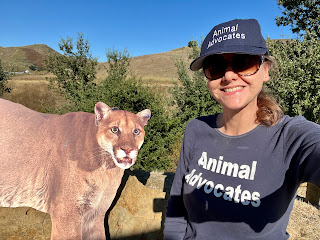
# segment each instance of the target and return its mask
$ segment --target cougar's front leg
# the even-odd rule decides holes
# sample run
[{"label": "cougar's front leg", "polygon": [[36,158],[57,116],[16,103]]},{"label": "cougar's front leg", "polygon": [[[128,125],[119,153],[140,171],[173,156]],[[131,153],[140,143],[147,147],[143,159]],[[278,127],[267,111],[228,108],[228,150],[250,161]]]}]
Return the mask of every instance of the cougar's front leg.
[{"label": "cougar's front leg", "polygon": [[53,211],[50,213],[52,225],[51,240],[83,240],[82,231],[83,219],[77,211],[77,209],[66,209],[60,208],[62,209],[57,209]]},{"label": "cougar's front leg", "polygon": [[98,216],[95,216],[92,218],[84,221],[83,232],[83,239],[98,240],[106,240],[105,228],[104,224],[105,214],[102,214]]}]

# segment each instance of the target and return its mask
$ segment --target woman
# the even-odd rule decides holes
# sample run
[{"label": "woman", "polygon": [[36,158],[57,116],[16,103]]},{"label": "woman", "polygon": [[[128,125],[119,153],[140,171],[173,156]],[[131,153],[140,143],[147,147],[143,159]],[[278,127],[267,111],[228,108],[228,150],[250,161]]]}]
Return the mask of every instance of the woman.
[{"label": "woman", "polygon": [[236,19],[214,27],[204,40],[199,57],[192,62],[190,67],[193,72],[202,68],[207,79],[207,86],[211,94],[222,106],[222,113],[197,118],[190,121],[186,128],[179,161],[168,204],[164,235],[164,240],[187,239],[203,240],[208,239],[253,239],[274,240],[289,239],[286,229],[298,187],[303,182],[310,182],[320,187],[320,126],[301,117],[292,118],[283,114],[280,107],[274,99],[262,91],[263,83],[269,80],[269,71],[271,60],[265,41],[262,36],[259,23],[255,19],[240,20]]}]

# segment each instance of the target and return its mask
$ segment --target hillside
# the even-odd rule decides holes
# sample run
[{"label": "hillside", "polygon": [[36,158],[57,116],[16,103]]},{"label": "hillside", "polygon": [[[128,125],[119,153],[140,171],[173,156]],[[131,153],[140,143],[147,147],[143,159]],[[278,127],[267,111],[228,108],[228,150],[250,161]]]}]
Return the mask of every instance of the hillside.
[{"label": "hillside", "polygon": [[[174,64],[174,58],[184,58],[189,64],[188,55],[191,48],[185,47],[162,53],[140,56],[131,58],[131,71],[145,82],[149,82],[159,88],[160,92],[166,92],[167,88],[172,86],[172,82],[177,80],[177,70]],[[48,83],[47,78],[53,75],[44,71],[30,71],[30,74],[17,74],[10,76],[9,85],[12,89],[11,93],[7,93],[3,96],[5,99],[20,103],[32,109],[39,111],[44,111],[43,103],[50,103],[52,106],[61,104],[62,99],[56,93],[48,90]],[[43,67],[43,59],[47,58],[48,54],[54,53],[54,50],[43,44],[20,47],[10,47],[4,48],[0,47],[0,57],[4,70],[14,72],[21,72],[29,69],[29,66],[35,65],[39,67]],[[97,70],[97,81],[105,79],[107,75],[106,67],[109,65],[106,62],[102,63],[98,63]]]},{"label": "hillside", "polygon": [[[175,66],[174,62],[176,58],[181,58],[188,62],[189,62],[188,57],[189,53],[191,49],[187,47],[184,47],[176,49],[170,51],[156,54],[145,55],[131,58],[131,69],[133,73],[140,77],[144,80],[150,80],[154,83],[163,83],[161,84],[171,83],[173,79],[177,79],[178,75],[177,74],[177,70]],[[107,67],[107,63],[99,63],[98,67],[97,78],[101,79],[106,76],[106,72],[105,67]]]},{"label": "hillside", "polygon": [[[185,47],[172,50],[167,52],[134,57],[131,58],[131,71],[144,80],[150,80],[161,83],[167,83],[172,82],[173,79],[177,79],[177,71],[174,62],[174,58],[182,58],[189,62],[188,55],[191,48]],[[7,48],[0,47],[0,58],[2,61],[3,68],[7,71],[16,72],[21,72],[26,70],[30,70],[30,66],[35,66],[38,68],[44,68],[44,59],[46,59],[48,55],[57,52],[44,44],[36,44],[22,47],[5,47]],[[107,63],[103,62],[98,64],[97,69],[97,79],[104,79],[107,73],[105,67],[107,67]],[[37,75],[37,72],[33,73]]]},{"label": "hillside", "polygon": [[0,58],[2,61],[3,68],[8,71],[15,72],[19,72],[27,70],[30,70],[29,66],[33,66],[37,68],[44,68],[44,59],[46,59],[48,55],[56,51],[46,45],[42,44],[35,44],[31,45],[19,47],[5,47],[7,48],[0,47]]}]

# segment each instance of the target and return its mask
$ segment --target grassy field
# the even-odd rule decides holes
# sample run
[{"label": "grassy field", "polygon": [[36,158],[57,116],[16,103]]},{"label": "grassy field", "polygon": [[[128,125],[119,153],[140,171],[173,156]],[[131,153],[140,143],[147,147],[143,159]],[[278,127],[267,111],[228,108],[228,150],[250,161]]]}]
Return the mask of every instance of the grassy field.
[{"label": "grassy field", "polygon": [[54,91],[49,91],[48,86],[48,81],[45,79],[51,75],[47,74],[40,75],[24,74],[20,74],[14,76],[9,80],[8,85],[13,90],[9,93],[5,93],[3,97],[5,99],[25,105],[27,107],[37,111],[43,112],[47,106],[57,106],[62,103],[62,100],[57,93],[52,92]]}]

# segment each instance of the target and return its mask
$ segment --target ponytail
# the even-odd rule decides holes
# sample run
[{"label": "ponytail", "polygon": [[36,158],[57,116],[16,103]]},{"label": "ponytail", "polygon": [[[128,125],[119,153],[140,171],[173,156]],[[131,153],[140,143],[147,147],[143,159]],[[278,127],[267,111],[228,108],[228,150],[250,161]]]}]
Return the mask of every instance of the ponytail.
[{"label": "ponytail", "polygon": [[[256,120],[262,125],[268,127],[275,125],[279,120],[283,117],[284,113],[281,107],[275,98],[264,90],[263,90],[259,93],[258,98],[257,106],[258,104],[258,109],[256,113],[257,118]],[[271,73],[274,74],[278,72],[278,67],[274,57],[267,55],[269,56],[264,56],[265,62],[267,64],[269,64]]]},{"label": "ponytail", "polygon": [[262,90],[259,94],[258,97],[258,109],[256,114],[257,118],[257,121],[264,126],[269,127],[274,125],[282,118],[284,114],[282,109],[274,97],[273,97]]}]

